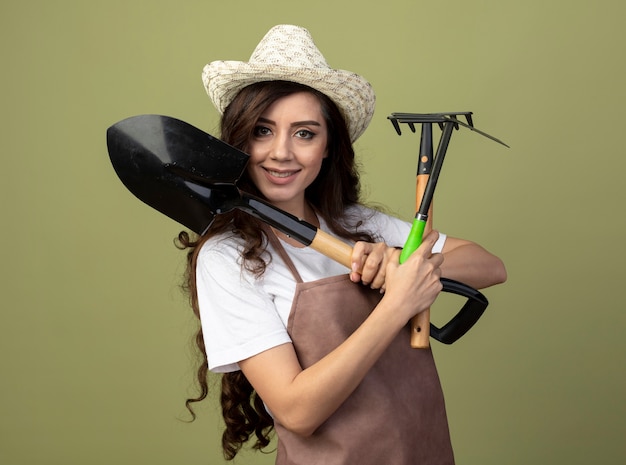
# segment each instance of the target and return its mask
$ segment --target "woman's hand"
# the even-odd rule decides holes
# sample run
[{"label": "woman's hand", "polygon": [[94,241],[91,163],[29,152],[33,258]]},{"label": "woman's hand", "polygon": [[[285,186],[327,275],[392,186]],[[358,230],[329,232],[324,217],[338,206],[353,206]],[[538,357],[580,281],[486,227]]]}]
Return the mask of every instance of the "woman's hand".
[{"label": "woman's hand", "polygon": [[412,317],[430,307],[442,289],[441,278],[442,272],[440,268],[444,260],[443,254],[433,254],[432,249],[439,236],[438,231],[432,231],[425,236],[421,245],[403,264],[399,264],[400,251],[395,251],[387,264],[385,285],[386,289],[384,300],[387,308],[392,308],[395,316],[399,317],[406,323]]},{"label": "woman's hand", "polygon": [[379,289],[384,292],[387,265],[394,255],[396,250],[382,242],[378,243],[373,243],[358,241],[353,248],[352,259],[352,270],[350,274],[350,279],[354,282],[360,282],[365,285],[369,285],[372,289]]}]

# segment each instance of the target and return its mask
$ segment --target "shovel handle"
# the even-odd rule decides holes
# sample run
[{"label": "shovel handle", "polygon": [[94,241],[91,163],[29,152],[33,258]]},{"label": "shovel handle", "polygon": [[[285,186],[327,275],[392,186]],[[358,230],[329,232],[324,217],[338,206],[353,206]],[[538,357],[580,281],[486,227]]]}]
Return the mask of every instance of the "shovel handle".
[{"label": "shovel handle", "polygon": [[342,241],[319,229],[310,245],[311,248],[321,253],[348,268],[351,268],[352,247]]}]

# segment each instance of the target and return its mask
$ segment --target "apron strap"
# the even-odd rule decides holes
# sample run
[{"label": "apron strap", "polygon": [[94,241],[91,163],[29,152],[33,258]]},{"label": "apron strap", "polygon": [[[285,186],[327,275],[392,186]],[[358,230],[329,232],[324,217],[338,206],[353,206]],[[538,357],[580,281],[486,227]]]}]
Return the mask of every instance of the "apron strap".
[{"label": "apron strap", "polygon": [[272,228],[264,224],[263,227],[269,242],[281,258],[292,274],[297,283],[302,283],[303,281],[293,262],[277,236]]}]

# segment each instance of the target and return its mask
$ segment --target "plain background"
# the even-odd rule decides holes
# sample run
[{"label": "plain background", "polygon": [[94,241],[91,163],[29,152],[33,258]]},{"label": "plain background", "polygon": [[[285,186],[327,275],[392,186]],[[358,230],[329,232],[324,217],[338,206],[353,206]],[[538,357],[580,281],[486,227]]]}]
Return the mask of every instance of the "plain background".
[{"label": "plain background", "polygon": [[[119,182],[108,160],[104,133],[111,124],[134,114],[157,113],[178,117],[214,134],[218,118],[200,82],[203,64],[213,60],[247,60],[258,41],[274,24],[291,23],[308,27],[331,66],[358,72],[371,81],[377,93],[377,110],[369,130],[356,144],[367,201],[381,203],[408,221],[412,218],[418,136],[406,131],[398,137],[386,117],[393,112],[473,111],[476,127],[506,141],[510,150],[465,129],[453,134],[435,199],[435,227],[449,234],[474,239],[504,259],[510,272],[508,284],[484,291],[491,304],[476,328],[454,345],[433,344],[447,400],[452,436],[459,465],[624,463],[626,459],[624,264],[624,141],[626,10],[622,1],[462,1],[306,2],[111,0],[105,2],[4,0],[0,7],[2,130],[0,141],[2,184],[0,355],[0,465],[87,464],[220,464],[220,420],[215,402],[206,402],[196,423],[187,424],[183,401],[192,391],[194,319],[179,288],[185,257],[171,242],[181,227],[136,200]],[[270,464],[274,456],[244,453],[235,464]]]}]

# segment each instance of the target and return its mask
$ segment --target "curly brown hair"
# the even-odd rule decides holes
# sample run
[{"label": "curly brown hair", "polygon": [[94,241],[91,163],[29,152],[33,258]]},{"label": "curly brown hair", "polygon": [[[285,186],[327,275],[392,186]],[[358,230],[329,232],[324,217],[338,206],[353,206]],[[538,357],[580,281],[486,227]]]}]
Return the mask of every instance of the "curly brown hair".
[{"label": "curly brown hair", "polygon": [[[344,119],[336,105],[325,95],[306,86],[288,81],[267,81],[250,85],[242,90],[225,110],[221,122],[221,139],[233,146],[246,152],[258,119],[272,103],[281,98],[298,92],[309,92],[318,98],[328,130],[328,156],[324,159],[320,173],[313,183],[306,190],[305,197],[317,214],[323,218],[331,231],[341,237],[354,241],[362,240],[371,241],[372,237],[365,231],[358,232],[359,220],[346,218],[345,209],[360,202],[360,182],[353,149]],[[223,456],[229,460],[233,459],[243,445],[254,434],[256,438],[255,449],[262,449],[268,445],[273,427],[273,420],[265,408],[262,401],[241,371],[222,374],[221,399],[222,413],[226,427],[222,437]],[[263,274],[268,263],[266,251],[267,237],[261,222],[247,214],[236,210],[218,216],[204,236],[196,237],[184,231],[178,235],[178,247],[187,248],[187,265],[184,283],[194,313],[199,318],[195,270],[199,251],[206,241],[217,234],[226,232],[239,237],[243,245],[243,266],[258,277]],[[208,364],[203,335],[201,327],[194,339],[202,360],[196,374],[199,395],[186,400],[186,406],[195,420],[193,403],[200,402],[208,396]],[[245,173],[238,182],[238,187],[244,191],[261,197],[263,196]]]}]

